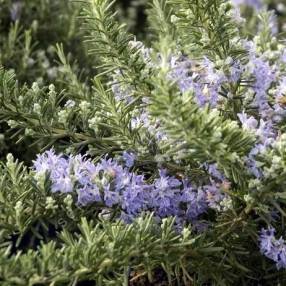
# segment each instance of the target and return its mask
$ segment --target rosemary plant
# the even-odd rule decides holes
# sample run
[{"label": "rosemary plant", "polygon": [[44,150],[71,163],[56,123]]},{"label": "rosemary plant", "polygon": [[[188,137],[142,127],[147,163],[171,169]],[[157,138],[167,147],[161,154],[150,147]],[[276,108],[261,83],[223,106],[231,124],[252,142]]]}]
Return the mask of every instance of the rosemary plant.
[{"label": "rosemary plant", "polygon": [[[131,1],[128,7],[123,3],[107,0],[63,1],[34,0],[18,1],[0,0],[0,122],[1,126],[0,147],[2,158],[0,170],[0,284],[4,286],[25,285],[235,285],[284,285],[286,281],[286,244],[285,240],[286,192],[286,47],[283,33],[285,8],[282,4],[260,0],[165,0]],[[135,21],[138,16],[145,23],[143,28]]]}]

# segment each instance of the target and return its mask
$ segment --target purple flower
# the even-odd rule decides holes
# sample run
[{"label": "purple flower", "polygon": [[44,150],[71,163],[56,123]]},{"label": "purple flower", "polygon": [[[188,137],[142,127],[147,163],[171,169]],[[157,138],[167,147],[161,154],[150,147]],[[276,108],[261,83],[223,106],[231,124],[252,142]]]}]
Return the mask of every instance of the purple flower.
[{"label": "purple flower", "polygon": [[277,269],[286,268],[286,245],[284,239],[281,237],[278,239],[275,238],[275,229],[271,227],[267,228],[269,229],[262,229],[260,233],[259,240],[260,249],[261,253],[267,257],[277,263],[276,264]]},{"label": "purple flower", "polygon": [[286,63],[286,50],[285,48],[281,56],[281,61],[282,59],[283,63]]},{"label": "purple flower", "polygon": [[259,146],[261,145],[256,145],[251,151],[247,158],[246,157],[245,162],[250,174],[254,175],[257,178],[261,178],[263,174],[263,173],[260,167],[259,167],[255,157],[256,157],[256,155],[260,153]]},{"label": "purple flower", "polygon": [[65,193],[72,192],[73,190],[73,186],[74,186],[72,181],[68,174],[62,174],[64,175],[59,175],[56,179],[52,179],[53,184],[52,186],[52,190],[55,192],[60,192]]},{"label": "purple flower", "polygon": [[150,200],[150,207],[155,208],[157,213],[160,217],[175,216],[178,212],[178,200],[179,196],[178,195],[180,191],[181,183],[180,181],[173,177],[168,176],[166,170],[160,170],[159,173],[160,177],[154,181],[154,188],[152,191],[152,200]]},{"label": "purple flower", "polygon": [[245,19],[242,17],[241,16],[240,10],[238,6],[234,6],[236,7],[233,7],[232,11],[231,16],[234,22],[239,25],[245,22]]},{"label": "purple flower", "polygon": [[245,68],[239,61],[234,61],[231,66],[230,69],[230,75],[229,77],[230,81],[235,82],[235,83],[238,82],[241,77],[242,73],[244,72]]},{"label": "purple flower", "polygon": [[279,104],[274,104],[273,108],[273,112],[272,119],[274,123],[278,123],[282,121],[286,118],[286,109],[284,108]]},{"label": "purple flower", "polygon": [[113,75],[113,79],[111,83],[110,81],[111,88],[115,98],[118,102],[122,101],[128,104],[129,103],[133,100],[133,93],[134,91],[131,85],[128,85],[124,80],[122,72],[119,70],[117,70]]},{"label": "purple flower", "polygon": [[266,121],[262,119],[260,119],[260,121],[258,129],[256,130],[256,134],[259,138],[262,143],[266,146],[269,146],[273,142],[277,135],[277,133],[273,127],[273,123],[270,121]]},{"label": "purple flower", "polygon": [[266,150],[267,148],[271,147],[271,146],[275,139],[278,133],[274,130],[273,125],[271,121],[264,121],[262,118],[259,123],[259,127],[255,130],[255,134],[257,135],[259,141],[258,142],[251,150],[248,156],[245,161],[248,168],[251,174],[258,178],[262,178],[263,174],[262,170],[259,166],[258,162],[255,160],[257,160],[257,156],[263,154]]},{"label": "purple flower", "polygon": [[232,0],[232,3],[235,5],[244,5],[252,7],[256,9],[262,9],[263,5],[263,1],[261,0]]},{"label": "purple flower", "polygon": [[104,201],[104,202],[107,207],[111,207],[120,203],[121,198],[120,193],[115,189],[116,190],[112,190],[111,186],[109,184],[103,189]]},{"label": "purple flower", "polygon": [[279,269],[286,268],[286,246],[284,242],[284,240],[283,240],[277,244],[279,244],[280,251],[279,252],[279,258],[276,265],[278,270]]},{"label": "purple flower", "polygon": [[[100,203],[101,207],[108,209],[115,207],[121,209],[120,217],[127,222],[131,221],[142,213],[147,211],[154,212],[155,216],[158,220],[170,216],[175,216],[177,222],[183,224],[196,221],[199,215],[205,212],[213,203],[217,203],[220,198],[219,192],[214,185],[210,185],[201,187],[195,187],[185,180],[183,182],[172,176],[168,175],[166,170],[159,170],[159,177],[155,179],[152,184],[145,182],[143,175],[139,175],[120,165],[113,159],[105,157],[95,164],[85,156],[80,155],[64,157],[62,154],[56,155],[53,149],[37,156],[33,168],[36,174],[41,175],[48,174],[52,184],[51,191],[65,193],[74,191],[77,195],[77,205],[84,206],[94,203]],[[124,152],[128,167],[132,165],[135,155]],[[213,175],[223,178],[214,165],[210,165]],[[211,203],[209,199],[211,192],[215,200]]]},{"label": "purple flower", "polygon": [[123,154],[123,158],[125,162],[125,165],[129,168],[131,168],[134,164],[136,157],[137,156],[133,153],[128,152],[124,151]]},{"label": "purple flower", "polygon": [[[283,98],[286,93],[286,76],[282,76],[280,80],[279,79],[279,84],[277,89],[277,93],[275,97],[276,101],[277,102],[278,102]],[[285,61],[286,59],[286,51],[285,53]]]},{"label": "purple flower", "polygon": [[202,187],[207,195],[206,200],[210,208],[219,210],[220,208],[220,203],[224,198],[225,197],[217,186],[217,185],[213,183],[213,184]]},{"label": "purple flower", "polygon": [[131,215],[132,216],[137,215],[144,211],[148,210],[149,204],[151,198],[151,194],[152,186],[148,185],[144,182],[144,177],[140,175],[137,175],[133,174],[130,179],[130,181],[128,185],[127,185],[122,193],[122,207],[125,212],[129,214],[129,219]]},{"label": "purple flower", "polygon": [[269,22],[269,26],[272,36],[273,36],[277,35],[279,30],[278,26],[278,22],[276,14],[275,15],[274,11],[270,11],[269,14],[270,12]]},{"label": "purple flower", "polygon": [[252,116],[248,117],[248,115],[246,113],[242,112],[237,114],[239,119],[242,124],[242,127],[248,130],[254,130],[256,129],[258,125],[258,121]]},{"label": "purple flower", "polygon": [[97,186],[95,185],[85,185],[85,186],[80,188],[77,190],[78,200],[78,204],[84,206],[85,206],[93,202],[102,202],[102,200],[100,192]]},{"label": "purple flower", "polygon": [[256,47],[254,42],[252,41],[247,40],[243,39],[241,40],[243,48],[247,51],[248,51],[250,58],[254,58],[256,55]]},{"label": "purple flower", "polygon": [[61,154],[57,156],[52,148],[51,150],[47,151],[44,153],[40,155],[37,155],[37,159],[33,161],[34,170],[38,173],[42,173],[49,172],[54,169],[57,169],[54,167],[58,166],[59,162],[61,158]]},{"label": "purple flower", "polygon": [[259,108],[261,112],[265,111],[265,103],[267,103],[267,92],[271,85],[274,80],[275,80],[276,76],[275,72],[268,62],[264,61],[262,58],[254,57],[249,61],[248,67],[249,71],[253,74],[256,80],[254,84],[253,89],[254,90],[256,94],[255,99],[255,103]]},{"label": "purple flower", "polygon": [[10,9],[10,16],[13,22],[17,21],[20,17],[23,3],[19,2],[21,1],[17,1],[13,3]]},{"label": "purple flower", "polygon": [[183,182],[184,186],[182,191],[180,194],[180,204],[186,204],[186,208],[184,216],[185,216],[185,220],[194,221],[198,218],[198,216],[205,212],[208,209],[206,192],[201,188],[196,188],[192,187],[190,183],[186,181]]},{"label": "purple flower", "polygon": [[276,239],[275,238],[275,232],[274,228],[269,227],[268,229],[262,229],[259,240],[260,244],[260,249],[263,254],[273,257],[273,244]]},{"label": "purple flower", "polygon": [[56,155],[53,149],[49,151],[46,151],[43,155],[38,155],[36,160],[33,161],[34,165],[34,169],[37,174],[43,174],[47,173],[51,180],[52,184],[51,188],[53,192],[61,192],[65,193],[72,192],[73,188],[73,184],[72,180],[69,175],[69,170],[70,164],[69,160],[64,159],[60,153],[60,155]]},{"label": "purple flower", "polygon": [[160,128],[160,121],[152,118],[151,117],[146,110],[142,110],[139,115],[136,116],[131,119],[131,127],[134,129],[144,128],[147,132],[157,140],[160,141],[166,140],[167,137],[165,133]]},{"label": "purple flower", "polygon": [[217,164],[213,163],[215,164],[208,164],[206,163],[201,166],[205,167],[208,172],[210,176],[220,181],[224,181],[225,180],[225,176],[223,174],[218,168]]},{"label": "purple flower", "polygon": [[171,71],[168,76],[170,80],[174,81],[178,84],[179,88],[182,92],[185,92],[193,88],[194,83],[193,78],[189,73],[191,72],[192,62],[188,59],[185,57],[172,57],[170,61]]},{"label": "purple flower", "polygon": [[168,75],[168,79],[172,81],[176,82],[181,92],[193,91],[195,96],[196,101],[199,106],[205,106],[208,102],[211,107],[215,107],[217,104],[219,96],[219,93],[221,86],[227,79],[223,72],[215,69],[215,64],[205,57],[202,61],[198,62],[192,61],[184,56],[179,57],[172,57],[170,61],[170,66],[171,70]]}]

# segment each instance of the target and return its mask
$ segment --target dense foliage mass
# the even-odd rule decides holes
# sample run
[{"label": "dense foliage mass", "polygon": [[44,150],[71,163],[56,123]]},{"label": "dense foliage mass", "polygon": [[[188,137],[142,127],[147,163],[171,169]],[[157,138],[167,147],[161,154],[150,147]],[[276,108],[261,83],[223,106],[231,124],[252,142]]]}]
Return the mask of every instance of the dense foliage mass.
[{"label": "dense foliage mass", "polygon": [[120,2],[105,0],[70,1],[66,0],[0,0],[0,158],[0,284],[4,286],[26,285],[286,285],[286,236],[284,223],[286,214],[286,83],[285,5],[278,1],[248,0],[160,0]]}]

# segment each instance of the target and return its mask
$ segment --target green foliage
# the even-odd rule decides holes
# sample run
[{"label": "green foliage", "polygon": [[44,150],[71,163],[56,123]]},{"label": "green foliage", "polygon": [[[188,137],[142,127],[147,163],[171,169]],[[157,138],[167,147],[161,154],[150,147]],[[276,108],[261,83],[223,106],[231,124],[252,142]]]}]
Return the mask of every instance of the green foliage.
[{"label": "green foliage", "polygon": [[232,5],[224,0],[218,1],[209,0],[199,1],[190,1],[172,0],[167,2],[174,7],[172,18],[172,22],[176,24],[176,32],[179,38],[179,42],[183,48],[198,56],[207,55],[212,57],[217,56],[221,59],[231,55],[235,55],[237,53],[236,48],[234,51],[234,45],[231,43],[234,38],[238,36],[237,30],[232,21],[230,13]]},{"label": "green foliage", "polygon": [[161,37],[166,38],[168,35],[168,37],[174,33],[174,28],[176,28],[172,25],[171,20],[172,11],[170,7],[167,3],[166,1],[160,0],[156,0],[151,3],[151,7],[148,11],[149,13],[148,18],[152,31],[156,33],[157,37]]},{"label": "green foliage", "polygon": [[[179,236],[172,228],[173,222],[169,220],[164,221],[160,228],[152,219],[151,215],[143,219],[139,219],[131,225],[127,226],[121,223],[111,224],[103,221],[95,226],[83,217],[77,234],[72,234],[65,230],[60,234],[58,243],[52,242],[40,245],[36,251],[30,250],[25,254],[9,257],[9,248],[3,247],[0,262],[0,275],[5,285],[51,285],[76,285],[78,281],[96,281],[96,285],[128,285],[129,276],[132,270],[138,274],[133,280],[146,276],[152,281],[155,268],[162,267],[168,272],[170,281],[176,274],[180,279],[184,272],[180,265],[196,252],[195,239],[189,240],[189,232]],[[17,273],[16,278],[13,273]],[[189,276],[185,276],[186,281]]]}]

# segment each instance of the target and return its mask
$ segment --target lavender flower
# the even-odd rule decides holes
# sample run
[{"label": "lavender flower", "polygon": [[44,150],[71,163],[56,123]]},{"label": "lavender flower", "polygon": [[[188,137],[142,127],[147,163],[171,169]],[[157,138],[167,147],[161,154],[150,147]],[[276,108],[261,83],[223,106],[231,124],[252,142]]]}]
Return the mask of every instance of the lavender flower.
[{"label": "lavender flower", "polygon": [[278,25],[278,20],[276,14],[275,15],[274,11],[270,11],[269,14],[269,26],[271,33],[272,37],[273,36],[277,35],[279,30]]},{"label": "lavender flower", "polygon": [[262,229],[260,233],[259,241],[260,245],[260,249],[261,253],[267,257],[275,262],[276,262],[276,266],[278,270],[282,268],[286,268],[286,245],[284,239],[281,237],[278,239],[275,238],[275,229],[271,227],[267,228],[269,229]]},{"label": "lavender flower", "polygon": [[134,164],[136,157],[134,153],[130,153],[125,151],[123,153],[123,158],[125,162],[125,165],[129,168],[131,168]]},{"label": "lavender flower", "polygon": [[152,136],[158,141],[163,141],[167,139],[167,135],[160,129],[160,121],[157,119],[153,119],[145,109],[139,111],[141,113],[135,116],[131,119],[131,125],[132,129],[136,129],[143,128]]},{"label": "lavender flower", "polygon": [[231,82],[238,82],[241,77],[241,76],[245,70],[245,68],[238,60],[236,61],[232,61],[230,68],[230,73],[229,78]]},{"label": "lavender flower", "polygon": [[176,82],[181,92],[193,91],[195,96],[196,101],[199,106],[205,106],[208,102],[211,107],[215,107],[217,104],[221,85],[226,81],[226,77],[223,72],[216,70],[214,63],[205,57],[201,62],[190,61],[187,57],[177,57],[173,56],[170,61],[170,65],[171,71],[169,72],[168,79]]},{"label": "lavender flower", "polygon": [[253,147],[245,160],[246,165],[248,168],[249,172],[257,178],[260,178],[264,175],[257,161],[257,156],[261,154],[266,151],[266,149],[270,147],[274,141],[278,133],[274,130],[273,124],[270,120],[266,121],[262,119],[258,122],[253,116],[249,116],[244,112],[238,114],[238,117],[242,123],[242,127],[253,132],[258,138],[258,143]]},{"label": "lavender flower", "polygon": [[[283,98],[286,93],[286,76],[282,76],[280,80],[279,81],[278,87],[277,88],[277,92],[275,98],[276,102],[280,102],[282,98]],[[285,54],[286,55],[286,51]],[[284,57],[286,58],[286,56]]]},{"label": "lavender flower", "polygon": [[133,40],[135,41],[129,41],[128,45],[129,45],[130,48],[138,50],[143,58],[144,61],[147,65],[152,66],[151,61],[151,54],[153,50],[150,48],[145,47],[143,43],[139,41]]},{"label": "lavender flower", "polygon": [[[124,155],[127,159],[128,168],[124,168],[115,161],[116,160],[104,158],[99,162],[95,164],[84,156],[80,155],[65,157],[62,155],[56,155],[53,149],[37,156],[33,168],[37,176],[48,174],[52,184],[51,191],[65,193],[74,191],[77,195],[77,202],[79,206],[84,206],[95,203],[99,203],[106,208],[112,208],[117,205],[121,210],[120,217],[127,222],[138,216],[143,212],[150,211],[154,212],[155,216],[160,219],[170,216],[174,216],[183,224],[197,220],[198,216],[203,213],[214,204],[219,202],[222,197],[215,185],[216,184],[199,187],[192,186],[187,180],[181,181],[173,177],[168,175],[166,170],[159,170],[159,177],[155,179],[153,183],[146,184],[143,176],[130,171],[128,167],[132,165],[135,155],[125,152]],[[214,173],[219,174],[213,165],[212,169]],[[210,202],[210,192],[215,199]],[[218,175],[222,178],[222,174]]]},{"label": "lavender flower", "polygon": [[286,63],[286,49],[285,49],[282,54],[281,57],[282,62],[285,63]]},{"label": "lavender flower", "polygon": [[21,1],[17,1],[13,3],[10,9],[10,16],[12,20],[12,21],[16,22],[15,21],[19,20],[21,13],[23,3],[19,2]]},{"label": "lavender flower", "polygon": [[237,6],[238,5],[244,5],[249,6],[255,9],[259,9],[259,10],[263,8],[263,1],[261,0],[232,0],[232,3]]},{"label": "lavender flower", "polygon": [[87,185],[83,187],[82,187],[77,190],[78,198],[78,204],[84,206],[85,206],[91,203],[92,202],[102,202],[101,194],[98,187],[95,185]]},{"label": "lavender flower", "polygon": [[50,150],[41,155],[38,155],[36,160],[34,162],[34,169],[38,174],[43,175],[46,173],[48,174],[51,180],[52,184],[52,192],[61,192],[65,193],[72,192],[73,188],[73,184],[72,180],[69,175],[69,161],[65,159],[60,155],[55,154],[54,150]]},{"label": "lavender flower", "polygon": [[233,21],[239,25],[243,24],[243,22],[244,24],[246,20],[242,17],[241,16],[240,10],[238,6],[237,4],[235,7],[234,6],[230,13],[231,15],[231,19],[232,17]]},{"label": "lavender flower", "polygon": [[220,204],[224,198],[225,197],[220,190],[220,188],[216,185],[218,184],[213,183],[213,184],[205,186],[204,187],[204,191],[206,194],[206,200],[209,207],[213,209],[220,210]]},{"label": "lavender flower", "polygon": [[180,90],[183,92],[187,91],[191,88],[193,87],[194,81],[193,83],[193,78],[188,74],[191,72],[192,62],[188,59],[184,57],[172,57],[170,61],[171,72],[169,74],[169,79],[172,80],[176,81],[178,85]]},{"label": "lavender flower", "polygon": [[205,170],[207,170],[209,175],[215,179],[221,182],[225,180],[225,176],[223,174],[218,168],[217,164],[213,163],[214,164],[206,164],[206,163],[201,166],[207,169]]},{"label": "lavender flower", "polygon": [[256,130],[256,129],[258,125],[258,121],[252,116],[248,117],[248,115],[244,112],[237,114],[239,119],[242,124],[242,127],[248,130]]},{"label": "lavender flower", "polygon": [[142,212],[148,210],[148,203],[150,200],[151,191],[153,186],[147,185],[144,181],[144,176],[140,175],[131,174],[129,183],[125,187],[124,191],[122,193],[122,207],[123,211],[121,215],[129,220],[135,217],[133,216],[137,216]]},{"label": "lavender flower", "polygon": [[118,70],[114,72],[112,82],[110,82],[111,88],[115,98],[118,102],[122,101],[128,104],[129,103],[133,100],[133,93],[134,91],[131,85],[127,84],[124,80],[122,72],[119,70]]},{"label": "lavender flower", "polygon": [[200,215],[206,212],[208,208],[207,199],[206,193],[204,192],[202,188],[194,188],[188,181],[184,181],[183,184],[183,190],[180,195],[180,204],[185,204],[186,210],[185,208],[185,213],[184,215],[186,220],[195,221],[198,217]]},{"label": "lavender flower", "polygon": [[267,102],[267,92],[275,78],[276,78],[275,72],[269,64],[269,63],[263,60],[262,58],[255,57],[250,60],[248,67],[250,71],[254,76],[256,80],[254,84],[253,89],[254,90],[256,94],[255,99],[255,103],[259,108],[261,113],[265,112],[265,106],[266,108],[269,106],[265,105]]},{"label": "lavender flower", "polygon": [[159,170],[160,178],[156,179],[154,183],[154,187],[152,191],[152,199],[150,202],[152,208],[156,209],[156,213],[161,217],[173,216],[178,215],[179,208],[178,203],[179,203],[178,199],[178,195],[180,191],[181,182],[175,178],[167,176],[166,170]]}]

